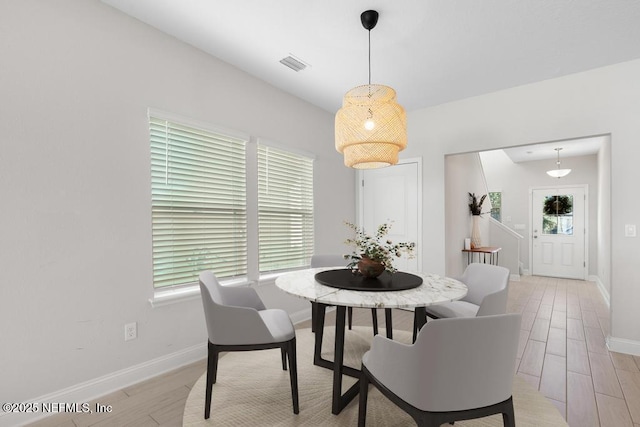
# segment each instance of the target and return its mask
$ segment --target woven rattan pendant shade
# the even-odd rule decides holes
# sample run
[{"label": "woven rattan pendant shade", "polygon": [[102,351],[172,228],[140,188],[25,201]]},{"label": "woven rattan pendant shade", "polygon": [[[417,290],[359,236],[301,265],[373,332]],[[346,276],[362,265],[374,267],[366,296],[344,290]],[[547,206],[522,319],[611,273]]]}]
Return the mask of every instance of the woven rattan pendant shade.
[{"label": "woven rattan pendant shade", "polygon": [[354,88],[345,94],[343,101],[343,107],[337,112],[335,120],[335,142],[337,151],[344,155],[344,164],[348,167],[363,169],[377,168],[392,165],[398,163],[398,153],[407,146],[406,125],[406,114],[402,106],[397,103],[395,91],[391,87],[380,85],[363,85]]},{"label": "woven rattan pendant shade", "polygon": [[344,95],[342,108],[336,113],[335,122],[335,142],[336,150],[344,155],[344,164],[348,167],[360,169],[370,169],[393,165],[398,162],[398,153],[407,146],[406,121],[406,114],[402,106],[396,102],[396,92],[390,87],[371,83],[371,29],[375,27],[378,20],[378,11],[370,10],[361,13],[361,20],[363,27],[369,31],[369,84],[356,87],[350,90]]}]

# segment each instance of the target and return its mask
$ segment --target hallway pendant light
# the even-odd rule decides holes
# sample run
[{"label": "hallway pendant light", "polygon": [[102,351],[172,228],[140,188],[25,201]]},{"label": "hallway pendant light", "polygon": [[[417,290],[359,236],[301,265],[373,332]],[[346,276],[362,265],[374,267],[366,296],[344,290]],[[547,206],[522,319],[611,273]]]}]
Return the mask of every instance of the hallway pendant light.
[{"label": "hallway pendant light", "polygon": [[360,169],[367,169],[378,168],[393,165],[398,162],[398,153],[407,146],[406,121],[406,114],[404,108],[396,102],[396,92],[390,87],[371,83],[371,31],[377,23],[379,14],[372,9],[361,13],[361,21],[364,28],[369,31],[369,84],[358,86],[348,91],[344,96],[342,108],[336,113],[335,122],[335,142],[336,150],[344,155],[344,166]]},{"label": "hallway pendant light", "polygon": [[562,148],[554,148],[557,152],[557,154],[556,169],[548,170],[546,173],[550,176],[555,178],[559,178],[567,176],[571,171],[571,169],[560,169],[560,150],[562,150]]}]

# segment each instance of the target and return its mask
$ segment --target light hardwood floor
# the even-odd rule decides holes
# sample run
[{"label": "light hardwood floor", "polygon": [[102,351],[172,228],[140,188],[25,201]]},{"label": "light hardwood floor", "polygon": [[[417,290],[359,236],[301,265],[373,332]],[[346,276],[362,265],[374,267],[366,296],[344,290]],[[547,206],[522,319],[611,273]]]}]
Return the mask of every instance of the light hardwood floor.
[{"label": "light hardwood floor", "polygon": [[[571,427],[616,427],[621,426],[640,427],[640,358],[607,351],[605,341],[609,328],[609,309],[594,283],[561,279],[526,276],[520,282],[510,282],[508,312],[522,312],[522,328],[516,372],[555,404]],[[205,361],[196,363],[121,390],[97,400],[101,404],[113,405],[112,414],[71,415],[62,413],[37,422],[31,426],[180,426],[187,396],[194,383],[205,371]],[[394,329],[412,330],[412,313],[396,310],[393,315]],[[354,310],[354,325],[370,325],[370,310]],[[327,314],[327,325],[334,324],[334,312]],[[310,327],[310,321],[297,324],[298,328]],[[384,325],[384,315],[380,312],[378,318]]]}]

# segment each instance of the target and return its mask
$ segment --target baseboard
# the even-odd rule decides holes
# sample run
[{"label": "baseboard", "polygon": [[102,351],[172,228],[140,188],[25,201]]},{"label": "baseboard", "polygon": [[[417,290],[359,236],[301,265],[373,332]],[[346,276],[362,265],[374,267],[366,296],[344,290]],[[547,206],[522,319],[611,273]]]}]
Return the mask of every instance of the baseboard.
[{"label": "baseboard", "polygon": [[595,282],[608,307],[610,308],[610,297],[609,293],[600,279],[599,276],[594,275],[590,275],[587,280]]},{"label": "baseboard", "polygon": [[606,343],[607,347],[610,351],[638,356],[640,356],[640,341],[636,341],[608,336],[606,339]]},{"label": "baseboard", "polygon": [[520,275],[518,274],[511,274],[509,280],[512,281],[520,281]]},{"label": "baseboard", "polygon": [[0,427],[21,426],[53,414],[55,413],[43,413],[43,403],[82,403],[87,402],[134,384],[206,358],[207,352],[207,345],[203,343],[119,371],[45,395],[36,398],[26,403],[32,404],[38,412],[26,413],[8,413],[0,412]]}]

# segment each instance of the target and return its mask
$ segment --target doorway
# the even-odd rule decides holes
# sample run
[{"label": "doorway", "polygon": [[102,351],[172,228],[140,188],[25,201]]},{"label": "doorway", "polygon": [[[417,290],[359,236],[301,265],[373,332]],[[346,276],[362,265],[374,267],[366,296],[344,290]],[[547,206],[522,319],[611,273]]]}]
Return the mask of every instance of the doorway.
[{"label": "doorway", "polygon": [[421,225],[422,196],[421,159],[406,159],[393,166],[377,169],[363,170],[358,172],[358,223],[369,233],[375,232],[378,226],[384,223],[392,223],[388,236],[392,242],[416,242],[413,258],[409,259],[404,255],[400,258],[394,259],[394,267],[402,271],[421,271],[421,238],[422,234]]},{"label": "doorway", "polygon": [[588,230],[586,218],[587,214],[586,204],[588,188],[586,185],[574,186],[534,188],[530,191],[531,224],[531,266],[533,275],[565,278],[582,280],[586,279],[587,264]]}]

